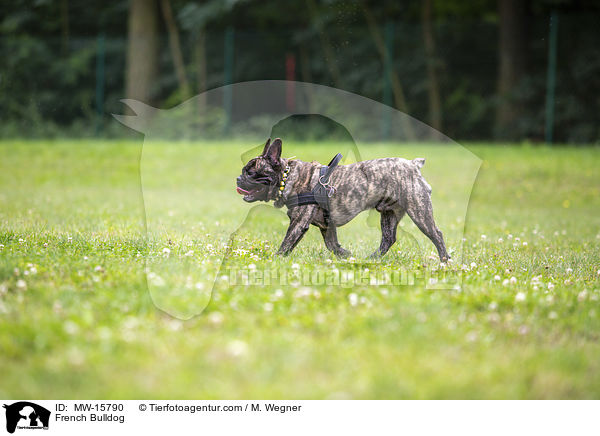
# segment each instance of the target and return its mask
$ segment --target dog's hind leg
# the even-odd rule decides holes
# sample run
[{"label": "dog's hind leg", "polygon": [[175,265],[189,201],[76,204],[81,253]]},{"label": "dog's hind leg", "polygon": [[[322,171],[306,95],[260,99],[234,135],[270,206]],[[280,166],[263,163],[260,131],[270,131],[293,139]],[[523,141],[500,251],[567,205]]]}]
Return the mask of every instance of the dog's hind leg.
[{"label": "dog's hind leg", "polygon": [[395,243],[398,224],[404,215],[404,212],[399,210],[385,210],[381,212],[380,221],[382,236],[380,247],[369,257],[373,258],[377,258],[385,255],[390,248]]},{"label": "dog's hind leg", "polygon": [[436,225],[433,216],[433,207],[429,195],[421,195],[418,199],[418,204],[414,203],[409,206],[407,213],[415,224],[434,244],[439,254],[440,261],[445,262],[451,257],[447,253],[442,233]]},{"label": "dog's hind leg", "polygon": [[323,237],[326,247],[338,257],[343,258],[348,257],[351,253],[340,245],[337,238],[337,229],[333,224],[329,224],[329,226],[325,228],[320,228],[321,233]]}]

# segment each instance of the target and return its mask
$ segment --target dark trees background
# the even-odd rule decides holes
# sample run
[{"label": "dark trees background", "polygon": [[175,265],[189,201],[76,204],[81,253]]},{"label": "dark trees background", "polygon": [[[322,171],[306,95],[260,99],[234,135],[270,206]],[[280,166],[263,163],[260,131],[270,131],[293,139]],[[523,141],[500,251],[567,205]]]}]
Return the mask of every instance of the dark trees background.
[{"label": "dark trees background", "polygon": [[[0,67],[0,136],[47,136],[123,135],[123,129],[110,120],[109,113],[122,113],[121,97],[135,98],[163,108],[174,106],[194,94],[234,81],[292,78],[341,88],[389,104],[435,127],[456,140],[519,140],[540,141],[544,140],[549,50],[549,20],[553,12],[559,17],[554,115],[554,135],[556,142],[597,143],[600,137],[600,6],[592,0],[407,0],[390,2],[370,0],[297,0],[281,2],[250,0],[227,1],[151,0],[80,1],[70,0],[0,0],[0,49],[3,61]],[[233,54],[231,62],[226,61],[227,49]]]}]

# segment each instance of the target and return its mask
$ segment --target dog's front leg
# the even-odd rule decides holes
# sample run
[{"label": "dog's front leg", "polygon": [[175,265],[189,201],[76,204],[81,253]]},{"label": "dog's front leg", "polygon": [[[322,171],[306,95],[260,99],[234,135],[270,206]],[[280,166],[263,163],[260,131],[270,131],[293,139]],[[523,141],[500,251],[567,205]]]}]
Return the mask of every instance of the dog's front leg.
[{"label": "dog's front leg", "polygon": [[305,206],[299,206],[292,209],[288,212],[290,219],[290,223],[285,237],[277,253],[277,255],[287,256],[292,251],[307,231],[312,221],[316,211],[316,206],[312,205],[307,205]]}]

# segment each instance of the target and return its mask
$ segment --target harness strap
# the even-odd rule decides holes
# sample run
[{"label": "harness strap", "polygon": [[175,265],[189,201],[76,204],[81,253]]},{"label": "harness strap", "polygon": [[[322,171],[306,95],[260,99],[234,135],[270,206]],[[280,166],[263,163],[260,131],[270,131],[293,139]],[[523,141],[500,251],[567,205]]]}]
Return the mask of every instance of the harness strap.
[{"label": "harness strap", "polygon": [[317,204],[324,209],[326,218],[328,217],[329,207],[329,199],[336,189],[328,185],[330,175],[337,166],[342,158],[342,155],[338,153],[327,166],[322,166],[319,171],[319,179],[315,187],[309,192],[300,193],[289,197],[286,202],[286,207],[291,208],[304,205]]}]

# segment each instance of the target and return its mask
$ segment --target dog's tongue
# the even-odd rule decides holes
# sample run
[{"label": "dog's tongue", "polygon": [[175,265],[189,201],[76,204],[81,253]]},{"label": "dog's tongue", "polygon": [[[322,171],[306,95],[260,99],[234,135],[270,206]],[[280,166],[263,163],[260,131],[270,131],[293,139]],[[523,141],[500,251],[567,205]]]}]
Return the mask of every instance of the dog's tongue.
[{"label": "dog's tongue", "polygon": [[239,187],[237,187],[237,193],[241,194],[242,195],[246,195],[250,194],[250,192],[243,189]]}]

